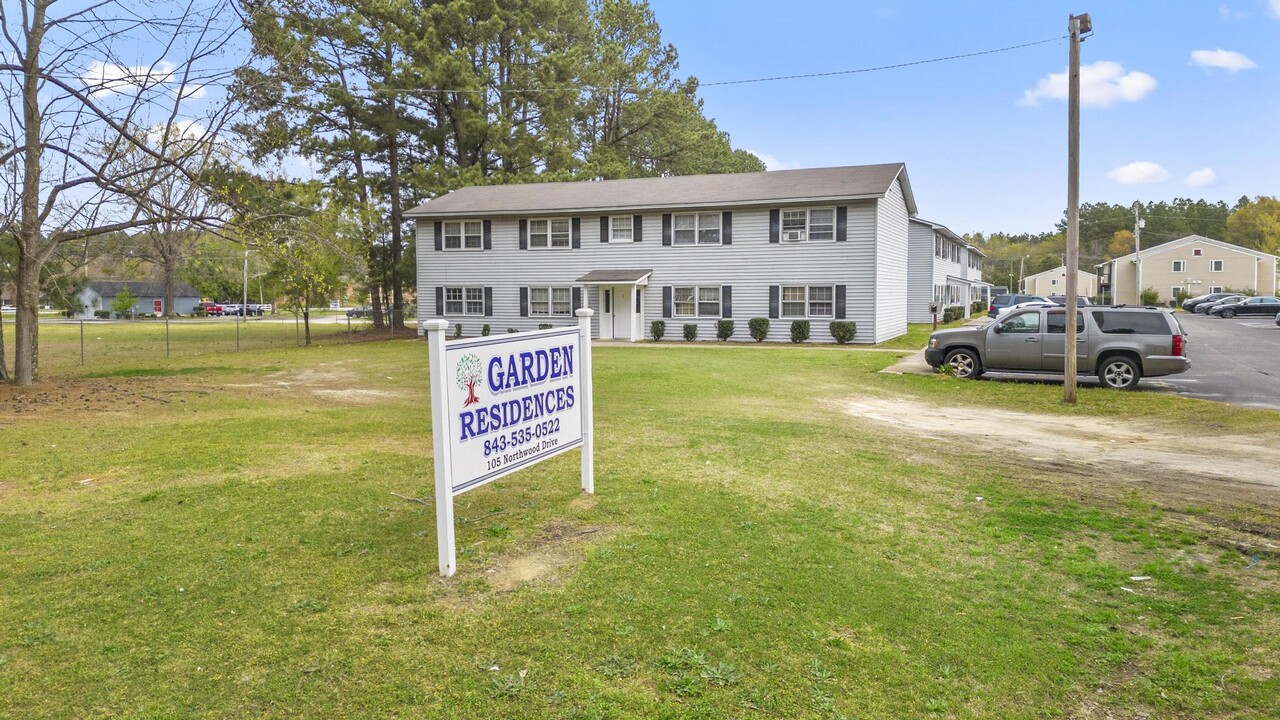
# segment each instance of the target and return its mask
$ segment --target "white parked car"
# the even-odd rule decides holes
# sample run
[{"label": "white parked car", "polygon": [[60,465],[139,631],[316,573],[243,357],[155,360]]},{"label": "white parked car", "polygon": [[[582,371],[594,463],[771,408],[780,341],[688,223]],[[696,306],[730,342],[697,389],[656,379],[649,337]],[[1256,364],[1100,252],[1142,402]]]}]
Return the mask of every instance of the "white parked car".
[{"label": "white parked car", "polygon": [[1003,308],[998,309],[997,318],[1002,317],[1010,312],[1028,308],[1051,307],[1059,307],[1054,303],[1047,300],[1039,300],[1020,303]]}]

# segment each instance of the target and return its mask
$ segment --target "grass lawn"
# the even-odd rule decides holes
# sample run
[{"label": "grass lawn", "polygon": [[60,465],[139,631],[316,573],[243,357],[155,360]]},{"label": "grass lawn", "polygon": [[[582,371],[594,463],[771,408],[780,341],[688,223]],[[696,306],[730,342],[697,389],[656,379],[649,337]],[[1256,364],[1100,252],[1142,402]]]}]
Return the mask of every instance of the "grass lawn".
[{"label": "grass lawn", "polygon": [[[933,331],[932,323],[908,324],[908,333],[893,339],[880,343],[874,347],[883,348],[909,350],[915,351],[924,348],[928,341],[930,335]],[[961,319],[948,324],[939,322],[938,330],[962,327],[971,319]]]},{"label": "grass lawn", "polygon": [[126,361],[23,391],[0,387],[0,718],[327,717],[551,718],[1276,717],[1280,709],[1280,572],[1271,556],[1254,564],[1191,522],[1208,514],[1259,523],[1249,507],[1172,508],[1141,491],[1081,489],[1109,480],[1032,467],[1004,453],[911,435],[843,413],[839,398],[907,396],[930,403],[1101,415],[1274,439],[1280,416],[1161,395],[1083,389],[1077,409],[1057,404],[1060,387],[878,374],[897,354],[860,351],[608,347],[596,350],[597,496],[578,492],[578,454],[572,452],[457,498],[459,574],[446,582],[436,575],[425,344],[406,340]]}]

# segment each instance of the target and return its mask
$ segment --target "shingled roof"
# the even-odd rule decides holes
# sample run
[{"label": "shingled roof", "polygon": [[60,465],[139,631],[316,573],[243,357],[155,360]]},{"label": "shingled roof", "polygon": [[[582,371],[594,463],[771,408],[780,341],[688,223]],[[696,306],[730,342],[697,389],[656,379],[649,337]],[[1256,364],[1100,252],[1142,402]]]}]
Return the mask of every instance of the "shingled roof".
[{"label": "shingled roof", "polygon": [[[100,296],[106,298],[112,298],[118,296],[122,288],[127,285],[131,294],[135,297],[152,297],[163,298],[165,294],[164,282],[134,281],[92,281],[87,285]],[[175,287],[175,297],[188,298],[200,298],[199,293],[189,286],[183,283],[177,283]]]},{"label": "shingled roof", "polygon": [[916,207],[903,162],[887,164],[758,172],[589,181],[472,186],[458,189],[414,208],[405,214],[411,217],[457,217],[461,216],[629,211],[708,206],[736,206],[794,202],[873,199],[885,196],[896,180],[901,179],[908,210],[914,216]]}]

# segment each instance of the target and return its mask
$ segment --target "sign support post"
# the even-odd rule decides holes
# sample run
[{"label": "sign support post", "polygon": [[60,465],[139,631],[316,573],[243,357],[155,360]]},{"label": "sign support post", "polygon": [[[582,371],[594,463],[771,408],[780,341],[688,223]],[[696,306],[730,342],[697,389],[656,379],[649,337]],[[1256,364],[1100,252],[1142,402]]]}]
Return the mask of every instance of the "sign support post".
[{"label": "sign support post", "polygon": [[440,574],[446,578],[456,573],[456,543],[454,521],[453,492],[449,471],[451,464],[449,434],[447,392],[447,379],[443,370],[445,362],[445,332],[449,323],[444,320],[433,319],[425,322],[429,354],[431,411],[433,444],[435,495]]},{"label": "sign support post", "polygon": [[581,451],[582,473],[582,489],[585,493],[594,494],[593,380],[591,337],[591,319],[594,312],[587,308],[580,308],[575,311],[579,321],[580,343],[580,361],[581,382],[580,386],[582,422],[582,447]]}]

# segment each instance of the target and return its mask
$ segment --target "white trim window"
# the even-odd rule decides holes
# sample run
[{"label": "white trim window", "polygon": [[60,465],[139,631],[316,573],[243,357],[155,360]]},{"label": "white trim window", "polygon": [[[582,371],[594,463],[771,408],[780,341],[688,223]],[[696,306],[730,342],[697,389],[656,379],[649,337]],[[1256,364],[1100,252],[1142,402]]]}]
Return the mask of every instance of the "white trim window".
[{"label": "white trim window", "polygon": [[451,221],[443,223],[443,246],[445,250],[476,250],[483,249],[483,221]]},{"label": "white trim window", "polygon": [[552,218],[550,219],[533,219],[528,221],[528,247],[532,249],[566,249],[571,247],[571,221],[567,218]]},{"label": "white trim window", "polygon": [[446,287],[444,290],[445,310],[446,315],[476,315],[483,316],[485,312],[485,295],[483,287]]},{"label": "white trim window", "polygon": [[633,217],[629,216],[611,216],[609,220],[609,242],[632,242],[634,237]]},{"label": "white trim window", "polygon": [[567,316],[572,315],[572,290],[568,287],[530,287],[529,292],[529,315],[536,317]]},{"label": "white trim window", "polygon": [[1182,260],[1173,260],[1172,263],[1172,272],[1177,273],[1182,273],[1186,272],[1186,261]]},{"label": "white trim window", "polygon": [[1170,294],[1170,299],[1177,299],[1183,292],[1183,288],[1180,286],[1172,286]]},{"label": "white trim window", "polygon": [[717,212],[711,213],[694,213],[672,214],[672,245],[721,245],[721,214]]},{"label": "white trim window", "polygon": [[781,213],[781,226],[782,240],[789,242],[810,241],[831,241],[835,239],[835,220],[836,212],[834,207],[784,209]]},{"label": "white trim window", "polygon": [[1209,286],[1209,294],[1218,294],[1223,292],[1223,288],[1220,286]]},{"label": "white trim window", "polygon": [[835,299],[834,286],[825,285],[823,286],[781,286],[781,317],[786,318],[834,318]]},{"label": "white trim window", "polygon": [[677,286],[672,289],[673,301],[672,316],[680,318],[707,317],[721,318],[721,286]]},{"label": "white trim window", "polygon": [[1224,260],[1210,260],[1209,272],[1224,272]]}]

